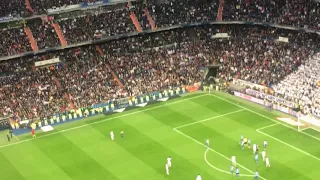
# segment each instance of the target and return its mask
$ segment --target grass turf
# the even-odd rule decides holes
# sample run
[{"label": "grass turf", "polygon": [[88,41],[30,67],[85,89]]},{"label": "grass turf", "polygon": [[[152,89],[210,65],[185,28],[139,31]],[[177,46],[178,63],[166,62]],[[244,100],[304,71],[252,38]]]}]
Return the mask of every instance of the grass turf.
[{"label": "grass turf", "polygon": [[[14,139],[10,144],[6,143],[5,134],[0,142],[0,175],[2,180],[38,179],[55,180],[81,179],[136,180],[160,180],[164,179],[181,180],[194,179],[199,172],[204,180],[211,179],[227,180],[236,178],[228,173],[231,163],[229,159],[232,155],[236,155],[242,177],[239,179],[253,179],[252,175],[257,169],[261,175],[260,179],[277,180],[304,180],[319,179],[320,173],[317,169],[320,163],[319,131],[305,130],[305,134],[296,131],[280,124],[273,125],[276,116],[289,117],[276,111],[271,112],[259,106],[220,92],[216,92],[212,95],[204,94],[193,94],[169,101],[111,115],[99,115],[83,120],[56,126],[54,131],[46,133],[37,132],[38,138],[32,139],[30,134],[21,135]],[[241,134],[252,139],[252,143],[262,145],[264,140],[268,140],[267,154],[270,158],[271,168],[266,168],[261,159],[258,165],[254,163],[252,150],[247,148],[243,150],[238,146]],[[165,173],[165,165],[167,156],[172,156],[172,164],[169,177]],[[211,142],[211,148],[205,156],[206,149],[203,145],[207,137]],[[115,133],[115,141],[111,141],[109,134],[112,129]],[[120,131],[125,131],[125,137],[120,139]]]}]

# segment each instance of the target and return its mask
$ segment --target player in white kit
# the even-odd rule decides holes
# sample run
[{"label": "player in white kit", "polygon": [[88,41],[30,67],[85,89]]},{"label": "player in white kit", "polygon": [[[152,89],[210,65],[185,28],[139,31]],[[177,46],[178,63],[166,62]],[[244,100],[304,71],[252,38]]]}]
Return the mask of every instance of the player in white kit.
[{"label": "player in white kit", "polygon": [[202,180],[202,178],[200,174],[199,174],[196,179],[197,180]]},{"label": "player in white kit", "polygon": [[264,140],[264,148],[268,147],[267,146],[267,142],[268,141]]},{"label": "player in white kit", "polygon": [[231,157],[232,164],[235,168],[236,165],[236,157],[234,156]]},{"label": "player in white kit", "polygon": [[169,168],[171,167],[171,159],[170,155],[167,159],[167,163]]},{"label": "player in white kit", "polygon": [[169,167],[167,162],[165,166],[166,170],[166,174],[169,175]]},{"label": "player in white kit", "polygon": [[264,150],[261,152],[263,161],[265,161],[266,153]]},{"label": "player in white kit", "polygon": [[266,167],[270,167],[270,165],[269,158],[267,156],[265,160],[266,160]]},{"label": "player in white kit", "polygon": [[208,138],[206,141],[207,148],[210,148],[209,143],[210,143]]},{"label": "player in white kit", "polygon": [[256,144],[253,144],[253,153],[255,154],[257,146]]},{"label": "player in white kit", "polygon": [[110,133],[111,140],[114,141],[114,134],[112,130]]}]

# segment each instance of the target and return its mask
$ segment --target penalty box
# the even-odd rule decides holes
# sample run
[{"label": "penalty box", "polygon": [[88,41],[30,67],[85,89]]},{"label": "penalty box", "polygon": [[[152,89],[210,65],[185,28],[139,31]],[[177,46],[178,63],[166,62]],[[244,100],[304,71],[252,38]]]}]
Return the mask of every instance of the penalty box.
[{"label": "penalty box", "polygon": [[289,131],[295,130],[292,132],[296,133],[300,133],[305,135],[313,139],[313,140],[320,141],[320,138],[318,138],[308,133],[305,132],[303,132],[309,128],[303,130],[301,132],[296,129],[292,128],[288,128],[283,124],[279,122],[280,123],[275,123],[267,126],[256,129],[257,132],[274,140],[289,147],[314,159],[320,161],[320,158],[311,154],[310,153],[303,150],[295,146],[280,139],[270,134],[272,134],[271,132],[267,133],[267,130],[269,130],[269,131],[273,129],[279,128],[279,126],[287,130],[291,130]]},{"label": "penalty box", "polygon": [[[206,158],[207,152],[210,151],[223,158],[224,159],[228,160],[226,161],[231,161],[231,158],[209,147],[209,149],[204,143],[199,141],[187,134],[179,130],[180,129],[194,125],[208,121],[209,121],[220,118],[230,115],[246,111],[246,109],[240,109],[238,110],[222,114],[205,119],[198,121],[197,121],[183,125],[173,128],[176,132],[185,137],[206,148],[207,148],[204,159],[210,167],[211,167],[221,172],[225,173],[225,171],[218,168],[209,163]],[[246,176],[253,177],[254,175],[254,171],[244,166],[239,163],[236,165],[250,174],[244,174],[241,176]],[[259,178],[263,180],[267,180],[267,179],[263,177],[260,174]]]}]

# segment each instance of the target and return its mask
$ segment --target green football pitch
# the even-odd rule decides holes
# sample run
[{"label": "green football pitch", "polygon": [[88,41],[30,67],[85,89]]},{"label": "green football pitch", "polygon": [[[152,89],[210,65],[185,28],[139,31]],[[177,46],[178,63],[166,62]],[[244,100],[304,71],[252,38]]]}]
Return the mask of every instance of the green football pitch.
[{"label": "green football pitch", "polygon": [[[259,179],[266,180],[320,180],[320,132],[310,129],[300,132],[295,128],[277,121],[275,117],[290,117],[279,112],[271,111],[254,104],[220,92],[214,92],[213,94],[195,93],[164,102],[158,103],[112,115],[99,115],[85,119],[56,126],[54,131],[45,133],[38,131],[37,138],[32,138],[27,134],[15,137],[11,143],[6,143],[6,135],[2,131],[0,145],[0,180],[18,180],[22,179],[39,180],[67,180],[71,179],[88,180],[176,180],[195,180],[197,175],[201,174],[203,180],[211,180],[216,179],[223,180],[238,179],[229,173],[231,156],[236,156],[241,180],[254,179],[253,174],[257,169],[260,175]],[[263,146],[263,141],[268,140],[267,154],[270,160],[271,167],[267,168],[263,162],[260,154],[258,166],[255,162],[252,150],[246,147],[243,151],[239,144],[241,134],[251,139],[251,143]],[[166,175],[165,170],[166,159],[169,155],[172,159],[172,166],[170,170],[170,175]],[[115,131],[115,141],[110,140],[110,131]],[[206,149],[205,142],[206,138],[210,138],[210,148]],[[122,130],[125,134],[124,138],[119,137]]]}]

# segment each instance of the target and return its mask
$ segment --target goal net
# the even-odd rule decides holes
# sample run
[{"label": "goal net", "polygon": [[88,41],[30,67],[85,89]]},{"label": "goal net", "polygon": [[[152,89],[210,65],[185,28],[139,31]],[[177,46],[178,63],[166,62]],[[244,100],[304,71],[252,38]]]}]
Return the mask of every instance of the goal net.
[{"label": "goal net", "polygon": [[308,133],[320,133],[320,119],[312,115],[304,115],[300,113],[298,113],[298,131],[308,131]]}]

